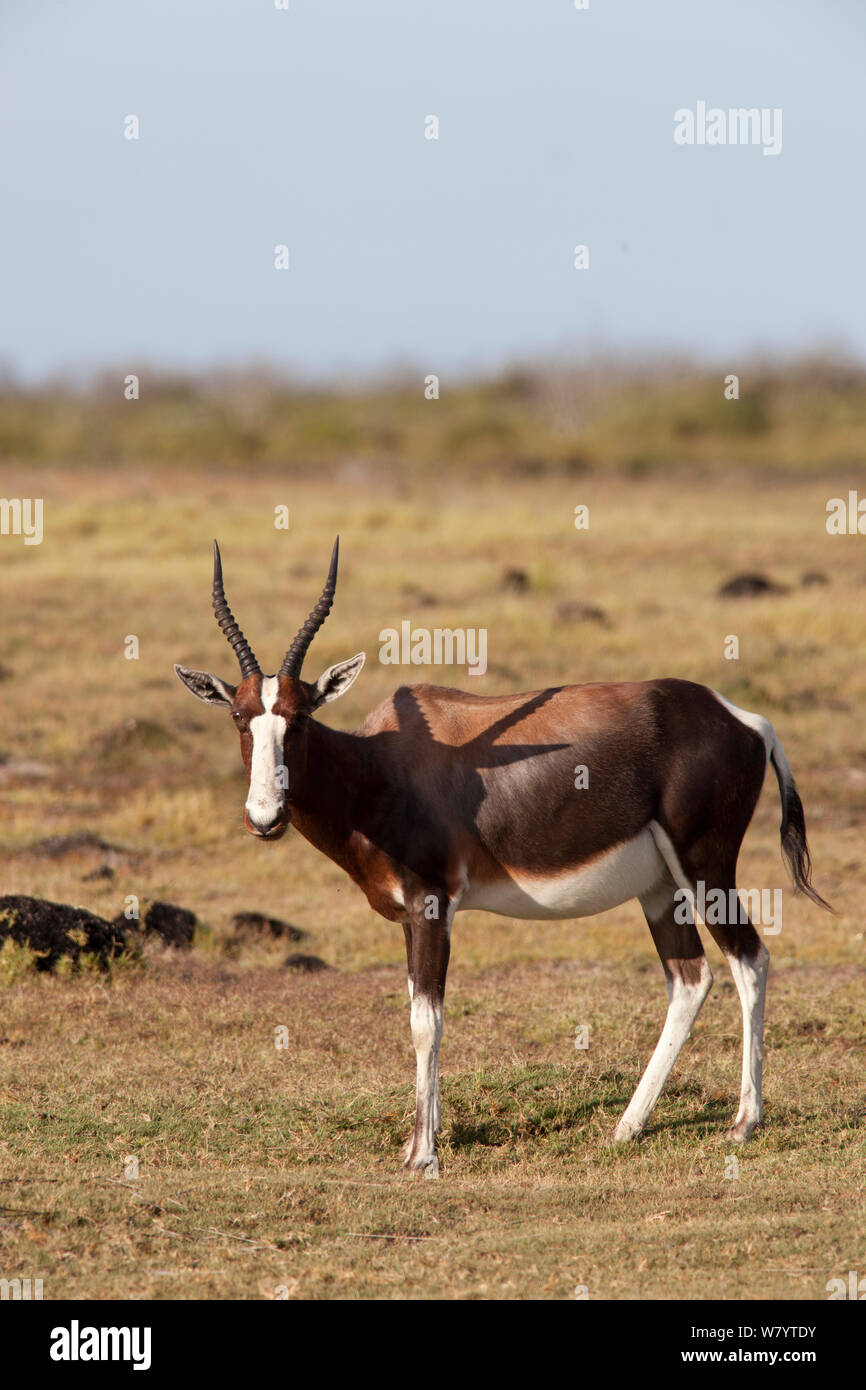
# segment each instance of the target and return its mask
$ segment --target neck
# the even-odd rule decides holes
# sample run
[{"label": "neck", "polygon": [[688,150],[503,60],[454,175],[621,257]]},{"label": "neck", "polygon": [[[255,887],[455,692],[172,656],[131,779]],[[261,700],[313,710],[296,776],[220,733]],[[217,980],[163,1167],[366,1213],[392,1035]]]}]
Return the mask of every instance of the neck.
[{"label": "neck", "polygon": [[291,822],[307,840],[354,876],[354,857],[351,839],[358,822],[357,808],[362,789],[366,797],[369,793],[369,780],[366,776],[365,739],[357,735],[334,730],[310,720],[307,738],[306,763],[291,792]]}]

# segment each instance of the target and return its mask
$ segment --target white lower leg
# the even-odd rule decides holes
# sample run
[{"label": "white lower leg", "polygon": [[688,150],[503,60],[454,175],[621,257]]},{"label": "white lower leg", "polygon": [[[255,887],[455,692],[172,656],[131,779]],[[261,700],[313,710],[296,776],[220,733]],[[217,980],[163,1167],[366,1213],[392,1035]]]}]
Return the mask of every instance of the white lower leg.
[{"label": "white lower leg", "polygon": [[712,973],[705,957],[702,961],[702,972],[698,982],[689,984],[677,975],[668,983],[669,1005],[664,1027],[654,1052],[637,1088],[614,1133],[614,1140],[620,1142],[633,1138],[642,1131],[656,1102],[712,984]]},{"label": "white lower leg", "polygon": [[435,1066],[434,1100],[433,1111],[433,1122],[434,1134],[438,1134],[441,1129],[441,1102],[438,1047],[437,1047]]},{"label": "white lower leg", "polygon": [[758,955],[752,959],[729,956],[728,960],[741,1002],[743,1021],[743,1053],[740,1103],[729,1137],[737,1141],[747,1140],[762,1118],[762,1083],[763,1035],[766,982],[769,954],[762,942]]},{"label": "white lower leg", "polygon": [[416,1053],[416,1121],[414,1133],[407,1146],[406,1163],[415,1168],[422,1168],[431,1173],[438,1172],[438,1162],[435,1155],[435,1132],[441,1122],[441,1106],[439,1098],[438,1055],[443,1023],[443,1005],[415,993],[411,1006],[411,1031]]}]

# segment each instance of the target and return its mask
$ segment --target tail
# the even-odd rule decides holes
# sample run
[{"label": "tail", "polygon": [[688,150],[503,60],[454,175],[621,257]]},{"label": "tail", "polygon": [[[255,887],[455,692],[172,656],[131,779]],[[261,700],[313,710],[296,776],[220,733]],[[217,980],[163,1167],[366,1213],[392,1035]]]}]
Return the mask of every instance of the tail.
[{"label": "tail", "polygon": [[807,840],[804,810],[790,766],[778,738],[774,736],[770,757],[778,781],[782,805],[782,818],[780,830],[782,852],[788,863],[796,889],[804,894],[815,903],[831,912],[836,912],[812,885],[812,862]]}]

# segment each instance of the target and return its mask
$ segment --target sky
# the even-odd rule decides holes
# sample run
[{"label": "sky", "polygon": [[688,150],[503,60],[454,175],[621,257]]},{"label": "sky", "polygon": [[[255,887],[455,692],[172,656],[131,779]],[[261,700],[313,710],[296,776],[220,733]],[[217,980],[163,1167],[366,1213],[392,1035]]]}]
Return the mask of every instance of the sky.
[{"label": "sky", "polygon": [[[863,138],[866,5],[858,0],[596,0],[578,10],[573,0],[286,0],[120,0],[0,0],[0,369],[29,384],[60,373],[265,364],[302,379],[339,381],[407,366],[445,378],[553,356],[684,354],[736,366],[743,355],[837,350],[866,359]],[[706,107],[781,110],[781,150],[767,156],[760,145],[675,143],[675,112]],[[288,247],[288,270],[274,268],[277,245]],[[574,268],[577,245],[588,246],[588,268]],[[138,117],[139,139],[124,137],[128,116]],[[438,139],[425,139],[429,115],[438,118]]]}]

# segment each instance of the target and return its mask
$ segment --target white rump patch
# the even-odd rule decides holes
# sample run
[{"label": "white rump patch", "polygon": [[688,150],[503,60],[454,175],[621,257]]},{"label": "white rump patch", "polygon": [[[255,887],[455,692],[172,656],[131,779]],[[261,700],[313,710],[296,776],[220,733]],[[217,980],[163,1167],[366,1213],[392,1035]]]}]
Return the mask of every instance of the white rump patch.
[{"label": "white rump patch", "polygon": [[715,698],[737,719],[746,726],[752,729],[760,735],[764,743],[768,760],[777,741],[773,726],[765,717],[742,709],[738,707],[717,692],[711,691]]}]

